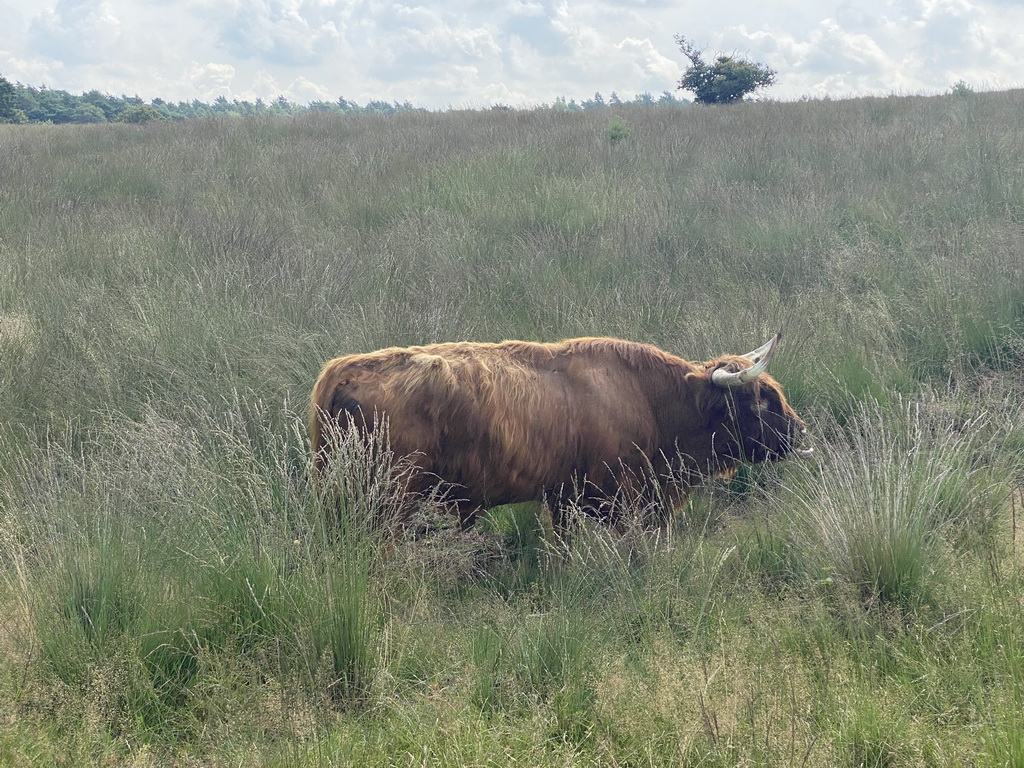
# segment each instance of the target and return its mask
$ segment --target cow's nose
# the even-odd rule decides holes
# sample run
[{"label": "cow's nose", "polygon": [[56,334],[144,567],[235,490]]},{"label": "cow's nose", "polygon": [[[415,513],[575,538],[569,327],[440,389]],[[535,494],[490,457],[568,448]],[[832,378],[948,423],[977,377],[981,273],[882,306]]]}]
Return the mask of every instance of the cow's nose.
[{"label": "cow's nose", "polygon": [[[799,448],[794,446],[793,453],[800,458],[810,458],[814,453],[813,448]],[[799,439],[796,441],[798,445],[802,444],[808,433],[806,427],[801,427],[798,431]]]}]

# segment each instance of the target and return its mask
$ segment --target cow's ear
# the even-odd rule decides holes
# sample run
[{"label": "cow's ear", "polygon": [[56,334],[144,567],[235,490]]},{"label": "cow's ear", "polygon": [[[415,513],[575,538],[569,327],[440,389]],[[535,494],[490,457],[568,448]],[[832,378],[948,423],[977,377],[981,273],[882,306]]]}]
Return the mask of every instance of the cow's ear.
[{"label": "cow's ear", "polygon": [[686,383],[693,396],[694,403],[699,414],[705,418],[725,407],[728,391],[712,383],[711,378],[712,368],[704,368],[687,374],[685,378]]}]

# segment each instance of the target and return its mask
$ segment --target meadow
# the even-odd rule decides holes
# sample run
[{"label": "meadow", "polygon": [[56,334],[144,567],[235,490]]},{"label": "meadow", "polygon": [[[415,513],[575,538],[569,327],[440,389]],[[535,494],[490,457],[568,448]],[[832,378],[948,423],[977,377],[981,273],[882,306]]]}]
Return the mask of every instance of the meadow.
[{"label": "meadow", "polygon": [[[1024,91],[781,103],[621,108],[229,118],[127,125],[0,126],[0,766],[363,766],[996,766],[1024,764],[1024,520],[1024,132]],[[432,341],[612,335],[652,343],[694,361],[756,348],[781,326],[786,332],[771,370],[808,424],[816,458],[751,469],[695,494],[664,537],[581,524],[567,552],[554,552],[532,508],[502,507],[470,534],[446,528],[384,547],[367,521],[393,504],[397,469],[354,446],[334,471],[347,492],[341,517],[311,489],[305,420],[309,392],[323,362],[340,354]]]}]

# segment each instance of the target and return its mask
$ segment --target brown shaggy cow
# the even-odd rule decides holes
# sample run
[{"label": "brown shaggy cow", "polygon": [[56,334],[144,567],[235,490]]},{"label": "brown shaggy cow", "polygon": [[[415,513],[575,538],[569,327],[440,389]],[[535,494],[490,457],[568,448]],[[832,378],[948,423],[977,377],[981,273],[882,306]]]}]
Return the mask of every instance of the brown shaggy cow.
[{"label": "brown shaggy cow", "polygon": [[562,526],[562,508],[569,499],[581,501],[588,512],[616,523],[614,498],[628,498],[659,510],[655,518],[662,523],[673,506],[704,478],[733,472],[743,461],[754,462],[810,453],[797,447],[806,430],[776,381],[764,372],[781,335],[745,356],[726,355],[704,363],[692,363],[649,345],[608,338],[579,338],[557,342],[448,343],[384,350],[335,358],[325,365],[312,393],[311,442],[320,470],[329,456],[333,425],[367,430],[382,413],[387,417],[394,456],[409,456],[416,466],[407,490],[414,495],[442,483],[453,488],[463,525],[469,527],[480,512],[496,505],[534,500],[549,502],[556,531]]}]

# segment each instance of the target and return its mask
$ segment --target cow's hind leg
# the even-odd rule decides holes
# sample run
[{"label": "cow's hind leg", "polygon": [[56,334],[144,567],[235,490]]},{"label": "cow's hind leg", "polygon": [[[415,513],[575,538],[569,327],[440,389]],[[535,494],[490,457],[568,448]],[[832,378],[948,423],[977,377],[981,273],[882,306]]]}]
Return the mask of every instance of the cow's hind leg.
[{"label": "cow's hind leg", "polygon": [[547,551],[553,556],[548,558],[550,565],[563,564],[570,561],[573,557],[574,535],[574,527],[579,524],[578,513],[578,508],[559,499],[553,499],[546,502],[538,502],[538,513],[542,528]]},{"label": "cow's hind leg", "polygon": [[460,529],[464,532],[470,530],[475,524],[481,512],[479,505],[472,504],[468,502],[460,501],[457,505],[457,511]]}]

